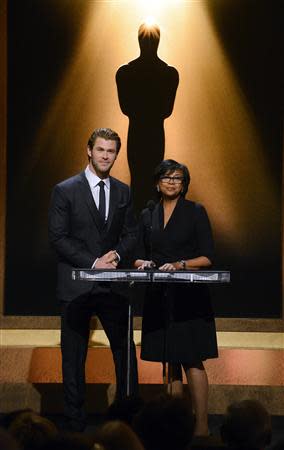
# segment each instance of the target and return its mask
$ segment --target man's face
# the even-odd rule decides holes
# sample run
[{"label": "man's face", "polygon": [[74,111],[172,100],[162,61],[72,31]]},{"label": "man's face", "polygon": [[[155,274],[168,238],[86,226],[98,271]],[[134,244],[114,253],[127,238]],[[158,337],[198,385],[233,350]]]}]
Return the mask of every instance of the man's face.
[{"label": "man's face", "polygon": [[97,137],[93,147],[91,150],[88,146],[87,150],[90,160],[89,165],[91,170],[96,173],[97,177],[104,178],[108,177],[110,171],[116,159],[117,155],[116,145],[117,145],[116,141],[112,140],[106,140],[100,137]]}]

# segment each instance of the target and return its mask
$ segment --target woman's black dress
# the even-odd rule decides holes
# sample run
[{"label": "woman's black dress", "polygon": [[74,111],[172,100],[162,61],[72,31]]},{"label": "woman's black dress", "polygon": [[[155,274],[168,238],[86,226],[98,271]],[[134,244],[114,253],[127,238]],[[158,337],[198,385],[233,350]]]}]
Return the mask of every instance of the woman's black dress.
[{"label": "woman's black dress", "polygon": [[[152,283],[147,289],[144,304],[142,332],[141,358],[150,361],[196,363],[207,359],[218,357],[215,323],[208,286],[204,284],[184,283]],[[151,217],[151,213],[149,209],[142,210],[140,224],[139,242],[136,257],[140,259],[152,259],[158,267],[165,263],[194,258],[200,256],[207,256],[212,262],[214,249],[212,234],[208,216],[203,206],[197,203],[180,198],[165,228],[163,222],[163,207],[160,203],[156,205]]]}]

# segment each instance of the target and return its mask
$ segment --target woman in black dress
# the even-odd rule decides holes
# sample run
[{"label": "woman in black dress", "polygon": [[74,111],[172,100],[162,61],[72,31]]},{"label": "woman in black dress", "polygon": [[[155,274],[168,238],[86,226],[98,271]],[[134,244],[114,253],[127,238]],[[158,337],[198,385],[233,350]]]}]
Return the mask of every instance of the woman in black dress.
[{"label": "woman in black dress", "polygon": [[[195,415],[195,435],[208,435],[207,407],[208,403],[208,379],[203,363],[205,359],[218,357],[215,323],[208,288],[205,284],[183,283],[154,283],[148,288],[144,306],[142,332],[141,359],[168,363],[172,381],[171,386],[173,394],[182,394],[182,367],[184,370],[191,394]],[[205,209],[202,205],[185,199],[190,180],[190,176],[187,167],[172,160],[164,160],[155,170],[155,182],[161,200],[152,208],[147,208],[141,212],[139,242],[134,266],[141,270],[152,267],[163,271],[186,270],[196,270],[211,267],[213,259],[214,247],[210,223]]]}]

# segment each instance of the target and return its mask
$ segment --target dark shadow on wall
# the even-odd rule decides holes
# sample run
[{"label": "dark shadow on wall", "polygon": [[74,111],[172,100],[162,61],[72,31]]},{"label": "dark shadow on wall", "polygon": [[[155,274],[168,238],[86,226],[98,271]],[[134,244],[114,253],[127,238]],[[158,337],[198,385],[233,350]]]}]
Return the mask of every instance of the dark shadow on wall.
[{"label": "dark shadow on wall", "polygon": [[[232,280],[230,286],[222,287],[212,287],[215,311],[219,317],[261,317],[265,318],[281,317],[282,280],[281,267],[282,263],[281,236],[283,209],[282,191],[283,143],[283,56],[284,44],[283,5],[282,1],[268,2],[264,0],[239,0],[235,3],[224,0],[206,0],[207,11],[221,46],[252,114],[252,121],[262,144],[261,149],[263,154],[258,157],[265,160],[267,175],[272,175],[274,192],[277,208],[268,209],[265,221],[269,226],[270,232],[263,235],[260,245],[256,249],[248,247],[255,239],[259,231],[255,227],[255,236],[252,236],[245,255],[241,256],[238,249],[230,248],[216,229],[216,264],[220,267],[224,266],[232,271]],[[240,179],[240,187],[250,192],[251,205],[249,221],[254,224],[255,202],[259,203],[259,193],[253,190],[253,180]]]},{"label": "dark shadow on wall", "polygon": [[[7,197],[5,291],[4,314],[9,315],[59,315],[59,304],[55,297],[56,275],[56,261],[49,248],[47,234],[47,214],[51,190],[54,184],[71,174],[66,172],[61,153],[57,156],[56,162],[52,160],[54,145],[54,136],[50,135],[43,155],[39,159],[40,149],[35,147],[35,140],[44,119],[45,115],[57,93],[58,87],[71,58],[81,30],[80,25],[84,23],[88,10],[86,0],[79,0],[70,5],[70,0],[46,0],[38,2],[31,0],[18,1],[12,0],[8,3],[8,88],[7,97],[8,101],[7,158]],[[33,167],[28,174],[24,169],[25,167]],[[62,129],[62,123],[58,121],[58,129]],[[64,150],[64,139],[60,148]]]},{"label": "dark shadow on wall", "polygon": [[153,174],[156,167],[164,158],[165,141],[164,120],[172,114],[176,92],[179,81],[178,71],[160,59],[157,54],[160,37],[160,31],[157,25],[149,26],[143,24],[139,27],[138,34],[140,50],[140,57],[120,67],[116,74],[116,79],[119,101],[122,112],[129,117],[129,123],[127,143],[127,151],[128,161],[131,177],[131,184],[135,208],[138,213],[146,204],[148,200],[153,198]]},{"label": "dark shadow on wall", "polygon": [[225,0],[206,0],[206,5],[209,16],[219,38],[221,46],[224,50],[239,84],[254,115],[255,125],[267,152],[267,171],[272,171],[275,182],[279,188],[281,196],[281,160],[283,141],[283,87],[284,67],[283,63],[284,41],[283,1],[269,2],[265,0],[239,0],[235,2],[229,2]]}]

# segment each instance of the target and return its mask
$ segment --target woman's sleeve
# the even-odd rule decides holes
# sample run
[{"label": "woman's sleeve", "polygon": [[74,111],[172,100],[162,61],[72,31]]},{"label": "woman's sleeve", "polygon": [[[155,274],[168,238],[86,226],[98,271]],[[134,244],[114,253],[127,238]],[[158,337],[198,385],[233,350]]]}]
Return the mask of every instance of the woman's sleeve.
[{"label": "woman's sleeve", "polygon": [[211,226],[210,221],[205,208],[202,205],[198,204],[196,206],[196,231],[200,256],[207,256],[213,264],[215,250],[214,249],[214,243],[212,230]]}]

